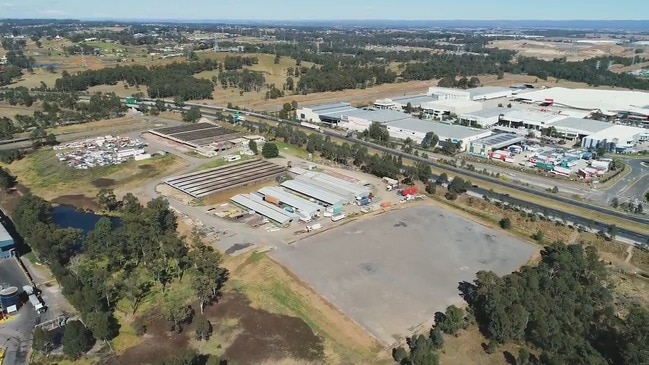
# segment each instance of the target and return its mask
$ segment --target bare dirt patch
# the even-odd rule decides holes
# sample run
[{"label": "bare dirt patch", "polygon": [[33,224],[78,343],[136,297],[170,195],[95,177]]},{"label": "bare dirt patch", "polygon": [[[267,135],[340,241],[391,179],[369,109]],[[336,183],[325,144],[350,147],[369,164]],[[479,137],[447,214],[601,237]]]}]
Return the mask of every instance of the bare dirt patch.
[{"label": "bare dirt patch", "polygon": [[242,332],[226,350],[224,356],[229,362],[240,364],[257,364],[265,360],[291,358],[309,361],[314,361],[322,359],[324,349],[322,341],[302,319],[285,315],[275,314],[251,307],[249,301],[242,294],[234,293],[229,293],[217,304],[206,308],[205,315],[216,323],[229,319],[237,319]]},{"label": "bare dirt patch", "polygon": [[98,203],[92,198],[81,194],[76,195],[65,195],[57,197],[52,200],[52,203],[63,205],[67,205],[75,207],[81,209],[97,210],[100,208]]},{"label": "bare dirt patch", "polygon": [[116,181],[113,179],[104,178],[101,178],[94,180],[90,183],[94,186],[101,189],[102,188],[109,188],[115,185]]},{"label": "bare dirt patch", "polygon": [[612,44],[567,43],[561,42],[535,41],[533,40],[497,40],[491,42],[487,47],[492,48],[507,49],[515,51],[520,55],[528,57],[534,57],[539,59],[550,60],[557,58],[565,57],[568,61],[580,61],[586,59],[611,55],[616,56],[626,55],[627,51],[623,46]]},{"label": "bare dirt patch", "polygon": [[159,316],[151,314],[146,318],[147,328],[147,332],[144,336],[144,341],[136,346],[127,349],[118,357],[108,361],[108,365],[119,365],[123,364],[136,365],[153,364],[157,363],[162,359],[169,358],[182,353],[188,345],[189,339],[187,331],[179,334],[175,332],[170,331],[169,323]]}]

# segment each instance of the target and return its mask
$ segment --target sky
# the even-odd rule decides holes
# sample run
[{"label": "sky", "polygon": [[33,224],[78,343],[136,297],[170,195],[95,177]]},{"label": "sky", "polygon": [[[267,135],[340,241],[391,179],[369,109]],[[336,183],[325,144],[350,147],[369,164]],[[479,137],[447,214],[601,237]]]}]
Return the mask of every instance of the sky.
[{"label": "sky", "polygon": [[121,19],[232,20],[329,20],[364,19],[433,20],[451,20],[455,19],[478,20],[523,20],[527,19],[560,20],[582,19],[587,20],[636,20],[649,18],[649,0],[545,0],[541,1],[517,0],[463,0],[459,1],[445,0],[410,0],[406,1],[390,0],[198,0],[0,0],[0,18],[63,18],[86,19]]}]

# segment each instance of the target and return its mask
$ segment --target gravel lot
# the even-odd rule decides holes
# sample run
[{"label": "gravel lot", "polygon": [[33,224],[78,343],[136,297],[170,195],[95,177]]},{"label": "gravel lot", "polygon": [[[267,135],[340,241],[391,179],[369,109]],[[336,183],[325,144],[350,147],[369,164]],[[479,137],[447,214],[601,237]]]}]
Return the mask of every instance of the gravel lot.
[{"label": "gravel lot", "polygon": [[533,246],[435,206],[417,206],[384,214],[378,217],[358,221],[309,237],[290,246],[281,246],[270,255],[298,276],[384,344],[392,344],[396,339],[411,334],[414,327],[432,319],[434,314],[451,304],[461,302],[457,288],[459,281],[473,281],[476,271],[491,270],[499,274],[509,273],[527,261],[534,251]]}]

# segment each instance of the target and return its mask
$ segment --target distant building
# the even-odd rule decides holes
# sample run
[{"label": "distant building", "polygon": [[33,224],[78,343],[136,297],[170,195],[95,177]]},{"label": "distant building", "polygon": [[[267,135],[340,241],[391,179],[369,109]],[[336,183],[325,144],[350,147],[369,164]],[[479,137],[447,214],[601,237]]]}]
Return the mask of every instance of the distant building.
[{"label": "distant building", "polygon": [[495,87],[492,86],[488,87],[478,87],[464,90],[462,89],[457,89],[437,87],[429,87],[428,95],[435,97],[440,100],[453,100],[451,99],[462,100],[478,101],[491,100],[501,98],[508,98],[513,96],[513,89],[505,87]]}]

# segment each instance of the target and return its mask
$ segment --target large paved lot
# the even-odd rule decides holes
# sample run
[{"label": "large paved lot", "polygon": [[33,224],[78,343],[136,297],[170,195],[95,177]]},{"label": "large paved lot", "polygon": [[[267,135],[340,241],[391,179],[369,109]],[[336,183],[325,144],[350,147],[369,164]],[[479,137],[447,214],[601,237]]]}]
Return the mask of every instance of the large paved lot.
[{"label": "large paved lot", "polygon": [[272,252],[272,256],[311,286],[348,316],[357,322],[385,344],[392,344],[395,338],[410,335],[413,327],[432,319],[435,313],[460,300],[457,288],[459,281],[473,281],[476,271],[491,270],[499,274],[509,273],[527,261],[534,251],[532,246],[437,207],[429,206],[418,206],[387,213],[377,217],[352,223],[305,239],[291,246],[283,246]]}]

